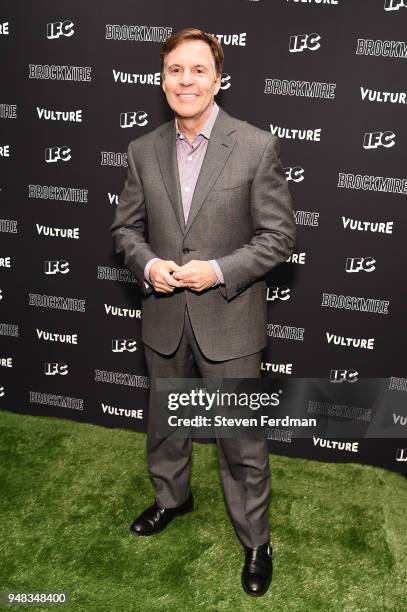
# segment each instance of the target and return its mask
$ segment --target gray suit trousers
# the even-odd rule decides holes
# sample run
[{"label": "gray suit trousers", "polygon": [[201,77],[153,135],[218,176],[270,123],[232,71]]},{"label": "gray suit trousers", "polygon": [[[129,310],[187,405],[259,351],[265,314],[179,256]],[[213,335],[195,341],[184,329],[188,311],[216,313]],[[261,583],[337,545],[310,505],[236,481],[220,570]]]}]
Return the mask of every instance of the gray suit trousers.
[{"label": "gray suit trousers", "polygon": [[[190,490],[192,459],[192,438],[181,439],[173,438],[156,438],[156,399],[153,390],[154,378],[211,378],[260,378],[261,352],[225,361],[213,361],[205,358],[196,340],[190,321],[187,308],[185,308],[184,326],[180,343],[172,355],[162,355],[145,344],[145,355],[152,386],[150,396],[147,432],[147,458],[150,475],[154,482],[157,502],[163,507],[174,507],[183,503],[188,497]],[[256,547],[269,541],[268,511],[271,479],[267,440],[260,438],[216,438],[220,474],[228,510],[237,535],[244,546]]]}]

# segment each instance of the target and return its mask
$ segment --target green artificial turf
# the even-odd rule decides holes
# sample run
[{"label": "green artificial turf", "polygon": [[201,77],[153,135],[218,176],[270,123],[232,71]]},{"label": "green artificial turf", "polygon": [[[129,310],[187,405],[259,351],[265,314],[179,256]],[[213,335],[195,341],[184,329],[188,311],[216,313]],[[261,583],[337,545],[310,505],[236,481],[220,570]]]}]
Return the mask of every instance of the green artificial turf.
[{"label": "green artificial turf", "polygon": [[272,474],[272,499],[270,515],[274,553],[274,577],[268,593],[263,598],[251,598],[243,592],[240,582],[243,551],[227,515],[218,474],[216,445],[194,444],[193,489],[197,511],[176,519],[159,535],[140,539],[129,534],[128,528],[134,517],[153,501],[154,493],[146,468],[144,435],[127,430],[111,429],[54,418],[26,416],[2,411],[0,415],[1,490],[0,507],[0,591],[67,591],[71,598],[70,606],[12,606],[11,610],[74,610],[90,612],[171,611],[177,612],[201,610],[232,611],[266,610],[278,612],[383,612],[405,612],[407,608],[407,481],[403,476],[378,468],[353,464],[335,464],[270,455]]}]

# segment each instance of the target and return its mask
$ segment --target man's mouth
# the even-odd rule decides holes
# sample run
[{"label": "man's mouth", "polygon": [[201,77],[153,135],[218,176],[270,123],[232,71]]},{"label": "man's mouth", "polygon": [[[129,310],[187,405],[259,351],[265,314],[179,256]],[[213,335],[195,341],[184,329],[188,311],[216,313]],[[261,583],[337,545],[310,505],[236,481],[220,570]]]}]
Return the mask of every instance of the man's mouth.
[{"label": "man's mouth", "polygon": [[197,95],[197,94],[177,94],[179,98],[184,99],[192,99],[198,96]]}]

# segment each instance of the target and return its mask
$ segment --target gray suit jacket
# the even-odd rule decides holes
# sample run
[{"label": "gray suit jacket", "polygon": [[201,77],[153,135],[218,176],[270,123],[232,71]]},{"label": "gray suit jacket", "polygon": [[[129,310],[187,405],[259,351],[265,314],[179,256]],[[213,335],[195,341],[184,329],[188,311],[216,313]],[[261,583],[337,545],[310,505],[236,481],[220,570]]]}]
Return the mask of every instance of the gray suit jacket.
[{"label": "gray suit jacket", "polygon": [[[174,119],[129,143],[127,175],[111,228],[116,252],[123,254],[126,266],[133,272],[143,293],[142,316],[142,341],[154,350],[167,355],[175,351],[181,338],[186,304],[198,344],[206,357],[217,361],[235,358],[259,351],[267,345],[266,320],[267,314],[264,275],[289,257],[294,247],[296,231],[291,198],[279,155],[279,139],[268,132],[232,117],[220,108],[212,130],[206,153],[194,192],[187,225],[184,221],[176,155]],[[157,293],[144,285],[144,267],[153,256],[182,265],[193,259],[204,260],[216,259],[223,273],[225,283],[198,293],[188,289],[176,289],[170,294]]]}]

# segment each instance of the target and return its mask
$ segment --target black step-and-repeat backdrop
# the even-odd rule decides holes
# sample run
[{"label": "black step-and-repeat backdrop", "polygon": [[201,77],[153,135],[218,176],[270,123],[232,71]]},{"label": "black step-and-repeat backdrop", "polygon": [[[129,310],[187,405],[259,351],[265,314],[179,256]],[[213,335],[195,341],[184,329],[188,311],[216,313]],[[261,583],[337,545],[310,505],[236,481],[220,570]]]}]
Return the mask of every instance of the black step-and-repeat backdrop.
[{"label": "black step-and-repeat backdrop", "polygon": [[[114,252],[109,229],[126,174],[128,142],[172,118],[160,85],[159,46],[170,34],[191,25],[216,35],[226,52],[222,86],[216,100],[228,112],[280,137],[282,161],[293,198],[298,235],[295,253],[267,276],[268,342],[262,361],[263,375],[284,378],[284,388],[299,377],[324,378],[329,386],[308,385],[300,405],[290,406],[298,414],[317,416],[326,421],[325,433],[299,439],[283,422],[270,432],[270,449],[276,453],[326,460],[368,463],[407,473],[406,261],[407,175],[407,84],[407,0],[231,0],[181,1],[99,0],[94,2],[37,0],[23,3],[3,2],[0,11],[1,90],[0,95],[0,408],[37,415],[47,415],[145,431],[149,384],[140,337],[142,314],[141,297],[135,280]],[[352,424],[366,423],[363,435],[352,438]]]}]

